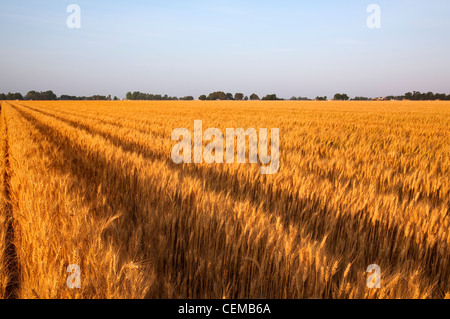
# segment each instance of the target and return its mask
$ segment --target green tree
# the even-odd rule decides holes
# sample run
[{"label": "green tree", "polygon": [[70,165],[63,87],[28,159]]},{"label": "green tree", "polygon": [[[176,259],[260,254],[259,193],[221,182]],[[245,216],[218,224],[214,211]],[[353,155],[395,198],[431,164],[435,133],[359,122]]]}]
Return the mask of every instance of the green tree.
[{"label": "green tree", "polygon": [[199,98],[199,100],[204,101],[208,100],[207,99],[207,96],[205,95],[201,95]]},{"label": "green tree", "polygon": [[42,98],[40,93],[33,90],[28,92],[27,93],[24,98],[26,100],[42,100]]},{"label": "green tree", "polygon": [[253,93],[250,97],[250,100],[260,100],[259,96],[257,94]]},{"label": "green tree", "polygon": [[221,91],[217,91],[210,94],[207,99],[210,100],[226,100],[228,99],[227,94]]},{"label": "green tree", "polygon": [[75,96],[64,95],[61,95],[59,99],[60,100],[66,101],[71,100],[80,100],[83,99]]},{"label": "green tree", "polygon": [[141,95],[142,94],[138,91],[134,91],[136,92],[133,92],[132,96],[132,100],[138,100]]},{"label": "green tree", "polygon": [[275,94],[267,94],[269,95],[265,95],[267,96],[262,99],[263,100],[268,100],[272,101],[274,100],[278,100],[277,95]]},{"label": "green tree", "polygon": [[24,99],[21,93],[13,93],[9,92],[6,96],[6,100],[22,100]]},{"label": "green tree", "polygon": [[234,97],[234,99],[239,101],[244,99],[244,94],[240,93],[236,93]]},{"label": "green tree", "polygon": [[41,92],[42,99],[45,100],[56,100],[57,98],[56,94],[52,93],[54,92],[50,90],[49,91],[43,92]]},{"label": "green tree", "polygon": [[349,98],[347,94],[343,94],[337,93],[336,95],[335,93],[334,100],[339,101],[345,101],[349,100]]},{"label": "green tree", "polygon": [[[351,100],[358,101],[367,101],[370,99],[367,97],[362,97],[358,96],[353,99]],[[389,98],[389,100],[393,98],[394,97],[387,97],[388,100]]]}]

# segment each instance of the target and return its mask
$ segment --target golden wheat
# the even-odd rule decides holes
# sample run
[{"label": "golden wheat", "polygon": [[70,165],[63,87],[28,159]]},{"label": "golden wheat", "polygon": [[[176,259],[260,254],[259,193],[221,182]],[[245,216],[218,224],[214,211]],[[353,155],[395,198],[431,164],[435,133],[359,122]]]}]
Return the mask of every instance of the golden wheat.
[{"label": "golden wheat", "polygon": [[0,129],[1,133],[0,144],[0,158],[2,159],[0,162],[0,205],[1,209],[0,214],[0,261],[1,259],[0,268],[0,298],[2,299],[6,297],[6,288],[8,284],[9,279],[8,260],[6,255],[7,237],[6,235],[7,231],[8,224],[7,207],[5,189],[5,181],[6,165],[5,161],[6,153],[5,155],[7,141],[6,136],[6,127],[4,122],[3,109],[3,103],[0,102],[0,113],[1,117],[0,122]]},{"label": "golden wheat", "polygon": [[[19,298],[444,298],[450,291],[449,141],[450,111],[448,102],[357,102],[28,102],[2,102],[2,133],[8,128],[8,136],[2,136],[2,143],[8,143],[11,167],[9,181],[20,281],[16,289]],[[182,126],[193,131],[193,122],[199,118],[205,127],[280,128],[280,173],[272,175],[260,175],[258,166],[247,164],[174,164],[171,159],[171,131]],[[366,286],[366,267],[377,263],[382,269],[382,289],[371,289]],[[73,263],[81,267],[81,289],[68,289],[66,268]],[[8,268],[0,267],[0,284],[7,286]]]}]

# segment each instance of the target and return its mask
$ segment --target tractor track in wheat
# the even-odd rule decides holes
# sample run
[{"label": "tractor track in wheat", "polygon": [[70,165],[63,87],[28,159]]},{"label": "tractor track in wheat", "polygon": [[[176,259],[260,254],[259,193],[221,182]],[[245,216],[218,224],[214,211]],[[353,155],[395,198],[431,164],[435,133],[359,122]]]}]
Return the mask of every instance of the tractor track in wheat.
[{"label": "tractor track in wheat", "polygon": [[4,172],[3,185],[2,184],[5,199],[3,208],[7,219],[5,242],[5,260],[4,260],[9,276],[7,285],[5,289],[5,294],[7,299],[17,299],[17,295],[20,288],[20,272],[16,248],[14,241],[15,237],[14,220],[13,210],[11,202],[11,187],[10,183],[11,177],[11,171],[9,151],[8,128],[6,120],[6,116],[3,119],[5,127],[5,140],[3,154],[4,152],[4,166],[5,168]]}]

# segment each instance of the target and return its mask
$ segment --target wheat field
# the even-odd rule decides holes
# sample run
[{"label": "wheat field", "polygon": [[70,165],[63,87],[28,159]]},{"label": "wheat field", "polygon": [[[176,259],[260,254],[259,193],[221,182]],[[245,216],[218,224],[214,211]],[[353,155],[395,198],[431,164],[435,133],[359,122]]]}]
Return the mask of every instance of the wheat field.
[{"label": "wheat field", "polygon": [[[177,298],[215,299],[392,298],[450,298],[450,102],[293,102],[289,101],[157,102],[115,101],[97,102],[1,101],[1,157],[0,298]],[[171,158],[171,132],[178,127],[193,130],[195,120],[202,120],[204,128],[280,128],[280,171],[275,175],[261,175],[257,164],[174,164]],[[381,268],[381,288],[368,288],[366,268],[374,263]],[[67,283],[69,265],[80,265],[81,288],[69,290]]]}]

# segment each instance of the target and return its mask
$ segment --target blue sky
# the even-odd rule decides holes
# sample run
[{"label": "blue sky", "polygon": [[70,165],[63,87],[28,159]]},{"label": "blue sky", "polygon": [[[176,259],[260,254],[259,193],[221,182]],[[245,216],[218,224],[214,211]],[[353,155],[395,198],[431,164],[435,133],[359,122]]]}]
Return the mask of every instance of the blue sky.
[{"label": "blue sky", "polygon": [[[0,92],[19,92],[53,90],[57,95],[66,94],[80,95],[109,94],[124,97],[126,92],[135,90],[179,96],[206,94],[217,90],[263,95],[276,92],[280,97],[326,95],[330,97],[339,92],[355,96],[383,96],[403,93],[413,90],[450,93],[450,0],[411,0],[367,1],[363,0],[269,1],[232,0],[224,1],[123,1],[1,0],[0,5]],[[81,7],[81,29],[68,29],[66,7],[73,2]],[[365,10],[373,2],[381,7],[381,29],[369,29],[365,23],[370,14]]]}]

